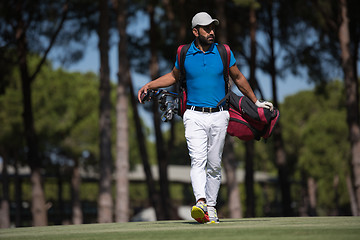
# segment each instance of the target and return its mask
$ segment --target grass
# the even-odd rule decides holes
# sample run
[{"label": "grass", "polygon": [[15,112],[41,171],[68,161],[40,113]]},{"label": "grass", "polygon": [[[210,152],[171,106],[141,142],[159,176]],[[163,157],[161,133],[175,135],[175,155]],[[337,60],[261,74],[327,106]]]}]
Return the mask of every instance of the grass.
[{"label": "grass", "polygon": [[235,239],[267,239],[286,240],[290,239],[333,240],[345,240],[360,239],[360,217],[316,217],[312,218],[304,217],[295,217],[291,218],[262,218],[240,219],[223,219],[220,224],[206,224],[202,225],[192,221],[168,221],[146,222],[115,223],[103,224],[92,224],[61,226],[37,227],[5,229],[0,229],[0,239],[13,240],[19,239],[23,240],[55,240],[59,239],[74,240],[103,240],[144,239],[149,240],[172,239],[183,239],[187,240],[196,239],[196,240],[205,239],[213,240],[214,239],[228,240]]}]

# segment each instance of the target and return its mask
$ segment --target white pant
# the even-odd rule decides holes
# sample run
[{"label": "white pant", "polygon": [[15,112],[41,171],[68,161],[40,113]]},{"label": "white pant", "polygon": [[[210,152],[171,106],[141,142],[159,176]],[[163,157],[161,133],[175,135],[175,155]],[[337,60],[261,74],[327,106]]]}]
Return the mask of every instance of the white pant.
[{"label": "white pant", "polygon": [[227,110],[213,113],[203,113],[198,111],[186,110],[183,116],[183,120],[185,128],[185,135],[191,161],[191,169],[190,174],[193,191],[196,201],[201,198],[205,198],[208,206],[216,206],[217,198],[221,182],[221,160],[229,118],[229,114]]}]

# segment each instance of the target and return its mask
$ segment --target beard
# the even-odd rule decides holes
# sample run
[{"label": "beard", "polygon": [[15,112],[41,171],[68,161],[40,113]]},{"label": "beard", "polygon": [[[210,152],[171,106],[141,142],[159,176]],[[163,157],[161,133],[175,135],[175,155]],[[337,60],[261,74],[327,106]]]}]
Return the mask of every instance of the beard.
[{"label": "beard", "polygon": [[207,37],[207,38],[201,35],[199,35],[198,40],[199,38],[199,43],[203,46],[208,46],[212,44],[213,42],[214,44],[215,36],[216,35],[212,35],[212,34]]}]

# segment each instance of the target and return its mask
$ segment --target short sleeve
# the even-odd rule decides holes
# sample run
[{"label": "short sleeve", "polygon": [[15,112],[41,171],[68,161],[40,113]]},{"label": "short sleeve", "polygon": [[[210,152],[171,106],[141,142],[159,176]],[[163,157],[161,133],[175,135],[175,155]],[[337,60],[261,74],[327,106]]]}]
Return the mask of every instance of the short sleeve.
[{"label": "short sleeve", "polygon": [[232,51],[230,50],[231,55],[230,53],[231,57],[230,55],[230,62],[229,67],[231,67],[236,64],[236,60]]},{"label": "short sleeve", "polygon": [[177,53],[176,56],[175,65],[176,69],[179,69],[178,57]]}]

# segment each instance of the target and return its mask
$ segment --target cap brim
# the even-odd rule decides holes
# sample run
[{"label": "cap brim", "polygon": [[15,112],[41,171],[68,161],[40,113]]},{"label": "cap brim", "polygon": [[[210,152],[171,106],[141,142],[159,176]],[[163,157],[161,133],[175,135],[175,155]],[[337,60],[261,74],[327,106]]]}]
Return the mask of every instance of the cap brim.
[{"label": "cap brim", "polygon": [[207,26],[213,23],[216,25],[219,25],[219,21],[216,19],[212,19],[212,21],[206,24],[200,24],[202,25],[198,24],[198,26]]},{"label": "cap brim", "polygon": [[216,25],[219,25],[219,21],[216,19],[212,19],[211,21],[206,23],[200,24],[196,24],[195,26],[193,22],[192,27],[193,28],[195,28],[197,26],[207,26],[213,23]]},{"label": "cap brim", "polygon": [[216,25],[219,25],[219,21],[217,19],[213,19],[213,23]]}]

